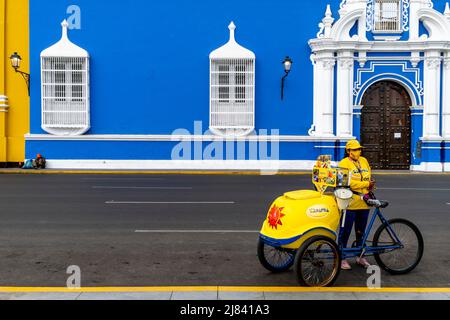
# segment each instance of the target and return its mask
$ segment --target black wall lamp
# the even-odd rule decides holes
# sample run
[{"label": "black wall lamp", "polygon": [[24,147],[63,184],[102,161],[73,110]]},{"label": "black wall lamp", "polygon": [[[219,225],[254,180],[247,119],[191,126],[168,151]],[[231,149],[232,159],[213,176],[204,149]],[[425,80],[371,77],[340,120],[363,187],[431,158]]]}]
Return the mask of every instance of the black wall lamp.
[{"label": "black wall lamp", "polygon": [[28,95],[30,96],[30,74],[19,70],[22,59],[18,53],[16,52],[13,53],[10,58],[12,66],[18,74],[19,73],[20,73],[26,82],[27,87],[28,91]]},{"label": "black wall lamp", "polygon": [[284,86],[285,80],[289,74],[291,70],[293,62],[289,56],[287,56],[283,62],[284,70],[285,70],[285,74],[282,79],[281,82],[281,100],[284,100]]}]

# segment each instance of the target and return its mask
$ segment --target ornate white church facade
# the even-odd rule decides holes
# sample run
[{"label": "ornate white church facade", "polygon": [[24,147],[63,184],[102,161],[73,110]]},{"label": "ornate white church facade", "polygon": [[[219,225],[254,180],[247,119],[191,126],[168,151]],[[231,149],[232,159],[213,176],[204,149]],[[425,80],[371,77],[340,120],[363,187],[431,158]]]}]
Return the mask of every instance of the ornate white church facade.
[{"label": "ornate white church facade", "polygon": [[316,38],[309,42],[312,52],[311,60],[314,66],[314,119],[310,134],[317,137],[359,137],[372,153],[372,159],[384,168],[399,168],[406,164],[411,164],[411,170],[434,171],[449,171],[450,121],[450,9],[447,3],[444,12],[435,11],[431,0],[343,0],[336,19],[328,6]]}]

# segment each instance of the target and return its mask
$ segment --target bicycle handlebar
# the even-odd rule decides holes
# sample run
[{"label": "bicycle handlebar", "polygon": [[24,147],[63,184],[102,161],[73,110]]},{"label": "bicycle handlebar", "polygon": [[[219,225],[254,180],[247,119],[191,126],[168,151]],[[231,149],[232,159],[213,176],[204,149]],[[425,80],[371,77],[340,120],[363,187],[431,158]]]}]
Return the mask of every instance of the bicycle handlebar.
[{"label": "bicycle handlebar", "polygon": [[369,199],[368,201],[367,199],[367,203],[370,207],[371,206],[379,208],[385,208],[389,206],[389,202],[380,200]]}]

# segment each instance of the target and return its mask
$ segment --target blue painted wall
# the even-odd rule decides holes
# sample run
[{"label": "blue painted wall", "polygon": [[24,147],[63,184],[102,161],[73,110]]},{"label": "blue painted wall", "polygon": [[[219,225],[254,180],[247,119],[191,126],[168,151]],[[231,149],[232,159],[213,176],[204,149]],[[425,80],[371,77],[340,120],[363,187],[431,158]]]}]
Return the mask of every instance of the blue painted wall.
[{"label": "blue painted wall", "polygon": [[[60,39],[60,22],[67,17],[66,10],[69,5],[77,5],[81,8],[82,30],[70,30],[69,36],[73,42],[89,51],[91,58],[91,116],[92,130],[87,134],[169,134],[177,128],[192,128],[194,120],[201,120],[207,125],[209,121],[209,53],[227,42],[229,37],[228,24],[233,20],[237,26],[237,42],[255,52],[257,57],[256,76],[256,129],[280,129],[282,134],[306,135],[312,123],[312,70],[308,40],[315,37],[319,29],[317,25],[323,17],[328,0],[301,1],[293,0],[206,0],[186,1],[180,0],[160,1],[135,0],[126,2],[117,0],[30,0],[31,46],[31,71],[33,75],[31,107],[31,134],[44,133],[40,127],[40,73],[39,53]],[[295,62],[293,70],[286,83],[285,100],[280,101],[280,80],[283,74],[282,60],[289,54]],[[333,0],[333,11],[336,17],[340,1]]]}]

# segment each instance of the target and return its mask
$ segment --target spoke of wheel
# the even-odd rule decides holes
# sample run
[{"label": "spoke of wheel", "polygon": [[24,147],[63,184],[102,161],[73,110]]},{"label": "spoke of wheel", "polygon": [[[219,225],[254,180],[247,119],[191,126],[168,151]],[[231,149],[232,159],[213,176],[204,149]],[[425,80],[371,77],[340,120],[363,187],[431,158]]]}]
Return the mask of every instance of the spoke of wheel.
[{"label": "spoke of wheel", "polygon": [[[403,244],[404,248],[391,251],[391,252],[386,253],[381,256],[386,266],[395,270],[403,270],[408,268],[414,263],[418,253],[418,240],[416,235],[414,231],[408,225],[402,224],[393,224],[391,226],[393,230],[402,244]],[[388,239],[385,240],[385,237],[391,237],[385,228],[380,236],[380,242],[388,242]]]},{"label": "spoke of wheel", "polygon": [[272,265],[276,267],[280,267],[285,265],[289,263],[289,262],[293,257],[293,255],[288,252],[284,251],[281,249],[269,246],[265,246],[264,251],[265,249],[265,254],[267,258],[267,261]]},{"label": "spoke of wheel", "polygon": [[[302,269],[303,277],[306,283],[313,286],[318,284],[318,286],[327,284],[333,276],[336,265],[335,257],[336,259],[336,253],[330,245],[326,244],[321,241],[321,243],[313,243],[305,252],[301,262],[302,264]],[[331,250],[324,250],[323,246],[329,246]],[[333,255],[332,260],[328,255]],[[318,264],[320,263],[324,264],[321,266]]]}]

